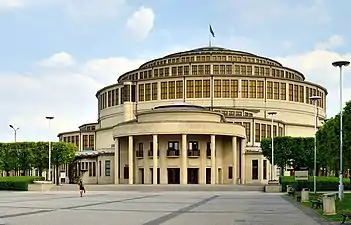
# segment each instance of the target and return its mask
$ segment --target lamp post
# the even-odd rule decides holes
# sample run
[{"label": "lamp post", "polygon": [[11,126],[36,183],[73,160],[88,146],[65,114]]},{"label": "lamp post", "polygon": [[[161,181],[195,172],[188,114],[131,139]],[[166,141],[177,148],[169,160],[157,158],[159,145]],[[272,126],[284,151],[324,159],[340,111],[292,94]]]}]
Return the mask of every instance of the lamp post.
[{"label": "lamp post", "polygon": [[21,128],[17,127],[19,128],[14,128],[14,126],[12,125],[10,125],[8,126],[14,130],[14,142],[16,142],[17,135],[17,131]]},{"label": "lamp post", "polygon": [[268,112],[268,116],[269,114],[272,118],[271,123],[271,132],[272,146],[271,155],[272,153],[271,169],[271,181],[275,180],[274,179],[274,175],[273,177],[274,171],[274,134],[273,130],[274,124],[274,116],[278,113],[276,112]]},{"label": "lamp post", "polygon": [[317,154],[316,141],[317,123],[317,105],[318,101],[322,98],[319,96],[313,96],[309,99],[312,100],[314,104],[314,137],[314,172],[313,170],[314,178],[314,193],[316,193],[316,160]]},{"label": "lamp post", "polygon": [[343,144],[342,130],[342,112],[343,108],[342,106],[343,102],[342,97],[343,88],[342,77],[342,68],[343,66],[347,67],[350,63],[349,61],[337,61],[332,63],[332,65],[335,67],[339,67],[340,71],[340,90],[339,88],[340,94],[340,168],[339,193],[339,199],[341,200],[343,196],[343,162],[342,158],[343,154],[342,148]]},{"label": "lamp post", "polygon": [[[51,181],[51,141],[49,138],[49,155],[48,159],[49,158],[48,173],[48,180]],[[50,133],[50,121],[55,118],[51,116],[49,116],[45,118],[48,119],[49,123],[49,135]]]}]

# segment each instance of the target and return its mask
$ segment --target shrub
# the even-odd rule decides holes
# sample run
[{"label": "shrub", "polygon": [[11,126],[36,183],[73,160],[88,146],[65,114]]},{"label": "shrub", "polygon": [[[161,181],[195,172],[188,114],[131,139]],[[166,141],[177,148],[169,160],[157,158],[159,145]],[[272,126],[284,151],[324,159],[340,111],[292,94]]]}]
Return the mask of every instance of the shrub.
[{"label": "shrub", "polygon": [[34,181],[39,180],[44,180],[44,177],[27,176],[23,176],[15,177],[17,176],[13,176],[11,177],[0,177],[0,190],[6,190],[23,191],[27,191],[28,189],[28,184],[32,184]]},{"label": "shrub", "polygon": [[[299,182],[295,180],[295,177],[289,176],[284,176],[279,178],[280,183],[282,186],[282,191],[285,192],[287,188],[287,184],[292,186],[299,191],[303,188],[308,188],[312,191],[314,187],[313,180],[313,176],[309,177],[309,181],[299,181]],[[339,178],[337,177],[317,177],[316,187],[317,191],[334,191],[338,190],[339,182]],[[350,185],[350,180],[346,178],[343,180],[344,186],[344,190],[351,190]]]}]

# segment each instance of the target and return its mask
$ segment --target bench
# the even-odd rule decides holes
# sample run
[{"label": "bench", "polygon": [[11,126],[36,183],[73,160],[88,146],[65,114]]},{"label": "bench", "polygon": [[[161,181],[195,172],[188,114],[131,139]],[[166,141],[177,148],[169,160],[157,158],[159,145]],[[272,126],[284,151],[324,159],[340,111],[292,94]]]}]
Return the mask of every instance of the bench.
[{"label": "bench", "polygon": [[300,193],[296,193],[296,200],[299,202],[301,202],[301,193],[299,192]]},{"label": "bench", "polygon": [[341,213],[341,214],[343,217],[343,222],[342,220],[341,224],[344,224],[347,219],[347,218],[351,218],[351,213]]},{"label": "bench", "polygon": [[323,196],[321,195],[319,195],[317,199],[310,200],[311,204],[312,203],[311,207],[314,208],[316,208],[317,209],[322,207],[323,205]]},{"label": "bench", "polygon": [[291,187],[290,189],[289,187],[288,194],[290,196],[292,196],[290,195],[295,196],[296,190],[295,189]]}]

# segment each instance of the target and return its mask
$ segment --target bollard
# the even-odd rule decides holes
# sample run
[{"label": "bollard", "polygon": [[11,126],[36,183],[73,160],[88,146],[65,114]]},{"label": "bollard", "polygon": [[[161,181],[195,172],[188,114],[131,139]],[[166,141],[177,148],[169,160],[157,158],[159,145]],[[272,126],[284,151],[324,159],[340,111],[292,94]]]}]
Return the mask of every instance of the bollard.
[{"label": "bollard", "polygon": [[336,194],[334,193],[330,194],[324,194],[323,197],[323,214],[326,215],[335,215],[336,213],[336,208],[335,204],[336,200]]},{"label": "bollard", "polygon": [[307,188],[303,188],[301,192],[301,202],[308,202],[309,200],[309,189]]}]

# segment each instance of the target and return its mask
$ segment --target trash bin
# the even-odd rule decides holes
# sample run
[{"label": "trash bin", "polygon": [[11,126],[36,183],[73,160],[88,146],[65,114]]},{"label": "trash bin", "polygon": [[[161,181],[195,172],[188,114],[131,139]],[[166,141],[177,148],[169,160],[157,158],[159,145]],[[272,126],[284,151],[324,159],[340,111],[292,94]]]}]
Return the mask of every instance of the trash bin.
[{"label": "trash bin", "polygon": [[303,188],[301,192],[301,202],[308,202],[309,200],[309,189],[307,188]]},{"label": "trash bin", "polygon": [[286,192],[287,190],[287,194],[292,188],[292,185],[287,185]]},{"label": "trash bin", "polygon": [[323,214],[326,215],[332,215],[336,214],[336,208],[335,204],[336,200],[336,194],[334,193],[330,193],[328,194],[324,194],[323,197]]}]

